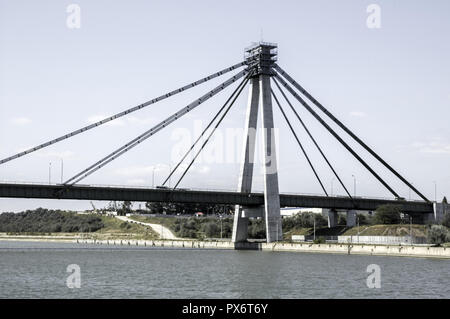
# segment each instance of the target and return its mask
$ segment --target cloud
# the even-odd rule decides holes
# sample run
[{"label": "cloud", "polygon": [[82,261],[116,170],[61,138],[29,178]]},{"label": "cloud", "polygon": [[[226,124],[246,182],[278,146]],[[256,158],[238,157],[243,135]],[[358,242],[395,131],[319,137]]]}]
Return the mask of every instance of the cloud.
[{"label": "cloud", "polygon": [[10,122],[15,125],[26,125],[31,123],[32,121],[31,119],[24,117],[16,117],[11,119]]},{"label": "cloud", "polygon": [[69,151],[65,150],[67,151],[42,151],[38,153],[38,156],[43,157],[50,157],[65,158],[69,158],[74,156],[74,153],[71,151]]},{"label": "cloud", "polygon": [[433,154],[450,154],[450,143],[446,142],[443,142],[439,140],[433,140],[435,141],[425,142],[415,142],[411,144],[411,146],[419,151],[419,152]]},{"label": "cloud", "polygon": [[149,181],[147,181],[143,179],[135,178],[137,179],[130,179],[126,181],[126,184],[129,185],[142,186],[149,183],[147,182]]},{"label": "cloud", "polygon": [[349,113],[350,116],[355,117],[360,117],[358,118],[366,117],[367,115],[366,113],[359,111],[353,111]]},{"label": "cloud", "polygon": [[149,176],[153,174],[153,170],[155,173],[160,172],[168,172],[169,170],[169,165],[161,164],[155,164],[157,165],[147,166],[134,166],[119,168],[114,171],[114,174],[117,175],[130,178],[136,177]]},{"label": "cloud", "polygon": [[127,118],[127,120],[130,124],[145,125],[152,124],[156,124],[156,122],[155,118],[150,117],[146,118],[141,118],[133,116],[131,116]]}]

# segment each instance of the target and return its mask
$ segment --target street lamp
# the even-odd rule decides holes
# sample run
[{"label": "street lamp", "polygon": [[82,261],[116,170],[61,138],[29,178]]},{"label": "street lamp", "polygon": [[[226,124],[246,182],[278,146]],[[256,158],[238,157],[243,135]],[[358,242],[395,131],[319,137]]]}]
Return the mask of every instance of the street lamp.
[{"label": "street lamp", "polygon": [[437,182],[435,181],[433,181],[434,185],[434,192],[435,202],[437,202]]},{"label": "street lamp", "polygon": [[64,167],[63,158],[59,159],[61,160],[61,185],[63,182],[63,173]]},{"label": "street lamp", "polygon": [[222,217],[224,216],[220,215],[221,228],[220,235],[221,237],[219,238],[223,239],[222,232],[223,229],[222,224]]},{"label": "street lamp", "polygon": [[356,197],[356,179],[355,175],[352,175],[352,176],[354,180],[354,197]]},{"label": "street lamp", "polygon": [[333,196],[333,183],[335,179],[334,176],[331,180],[331,196]]},{"label": "street lamp", "polygon": [[155,172],[155,168],[153,165],[152,172],[152,188],[154,188],[154,180],[155,174],[154,176]]},{"label": "street lamp", "polygon": [[314,228],[313,233],[313,239],[315,242],[316,236],[315,237],[316,228],[315,215],[314,217],[313,215],[313,230]]},{"label": "street lamp", "polygon": [[51,184],[51,162],[49,162],[49,184]]}]

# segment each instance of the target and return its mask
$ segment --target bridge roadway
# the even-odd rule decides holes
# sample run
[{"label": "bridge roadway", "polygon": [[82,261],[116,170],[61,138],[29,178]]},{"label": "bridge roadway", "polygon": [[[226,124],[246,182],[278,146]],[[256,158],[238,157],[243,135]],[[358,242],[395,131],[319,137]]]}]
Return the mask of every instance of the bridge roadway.
[{"label": "bridge roadway", "polygon": [[[216,191],[183,189],[135,188],[103,186],[79,185],[72,186],[36,184],[16,184],[0,183],[0,198],[23,198],[46,199],[70,199],[83,200],[128,201],[155,202],[200,203],[223,204],[237,204],[247,206],[258,206],[264,204],[264,193],[243,193],[228,191]],[[379,206],[385,204],[394,204],[401,205],[403,212],[417,214],[429,214],[434,212],[432,202],[364,198],[358,197],[351,199],[347,197],[331,197],[312,195],[280,194],[280,207],[315,207],[348,210],[374,210]]]}]

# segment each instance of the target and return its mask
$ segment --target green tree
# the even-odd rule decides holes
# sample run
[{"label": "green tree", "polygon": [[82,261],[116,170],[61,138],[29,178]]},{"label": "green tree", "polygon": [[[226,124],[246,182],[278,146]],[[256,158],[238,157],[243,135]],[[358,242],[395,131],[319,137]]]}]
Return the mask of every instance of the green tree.
[{"label": "green tree", "polygon": [[387,205],[382,205],[377,208],[375,212],[374,219],[375,220],[373,220],[375,224],[396,224],[400,223],[401,219],[401,208],[399,205],[389,204],[385,204]]}]

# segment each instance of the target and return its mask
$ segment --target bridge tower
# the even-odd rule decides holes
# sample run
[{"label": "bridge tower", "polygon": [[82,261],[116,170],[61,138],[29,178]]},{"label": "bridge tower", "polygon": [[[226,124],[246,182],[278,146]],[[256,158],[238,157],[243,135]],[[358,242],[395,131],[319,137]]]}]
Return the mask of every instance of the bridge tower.
[{"label": "bridge tower", "polygon": [[278,178],[276,152],[271,91],[271,78],[275,73],[272,68],[277,58],[277,44],[260,42],[251,46],[245,50],[245,57],[248,70],[252,75],[250,82],[244,137],[242,159],[239,178],[238,191],[250,194],[252,183],[258,111],[260,109],[262,119],[263,135],[264,163],[264,207],[256,207],[236,206],[235,210],[232,239],[234,243],[248,240],[248,217],[265,217],[267,242],[281,241],[282,237]]}]

